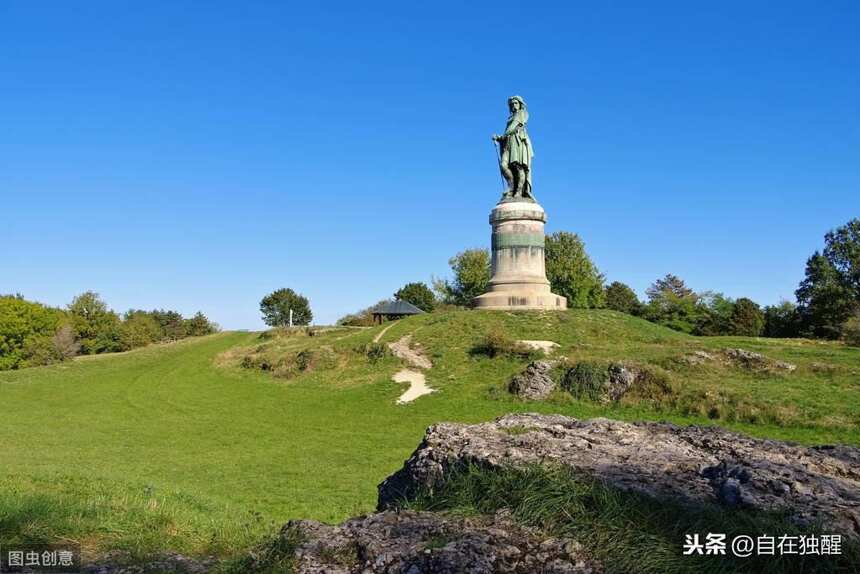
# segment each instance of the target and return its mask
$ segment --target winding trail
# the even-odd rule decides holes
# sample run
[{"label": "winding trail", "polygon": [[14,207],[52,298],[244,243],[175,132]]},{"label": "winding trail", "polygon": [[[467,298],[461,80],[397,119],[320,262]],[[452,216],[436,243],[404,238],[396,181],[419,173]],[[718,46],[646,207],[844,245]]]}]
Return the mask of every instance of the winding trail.
[{"label": "winding trail", "polygon": [[[433,368],[432,362],[426,356],[422,354],[420,348],[414,349],[410,346],[412,334],[403,337],[397,341],[388,345],[394,355],[403,360],[412,368],[402,369],[393,375],[392,380],[398,383],[410,383],[409,388],[397,399],[397,404],[404,404],[412,401],[421,396],[434,392],[426,383],[426,378],[422,370]],[[376,337],[378,338],[382,335],[383,331]]]},{"label": "winding trail", "polygon": [[384,334],[393,326],[394,326],[394,322],[392,322],[382,330],[374,337],[373,341],[374,343],[378,343],[381,339]]}]

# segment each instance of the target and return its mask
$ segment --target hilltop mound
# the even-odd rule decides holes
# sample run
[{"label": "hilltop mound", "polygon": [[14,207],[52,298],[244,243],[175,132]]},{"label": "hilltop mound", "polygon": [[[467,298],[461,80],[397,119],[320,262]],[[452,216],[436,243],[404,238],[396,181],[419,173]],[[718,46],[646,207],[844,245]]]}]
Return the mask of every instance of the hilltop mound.
[{"label": "hilltop mound", "polygon": [[[406,336],[426,354],[433,367],[426,371],[427,384],[441,395],[454,394],[474,400],[508,401],[510,381],[533,360],[546,354],[533,344],[537,340],[549,351],[554,369],[551,373],[541,364],[541,374],[554,379],[555,386],[543,381],[539,401],[561,409],[586,404],[593,414],[613,414],[620,409],[735,423],[856,431],[860,425],[860,401],[856,392],[860,373],[860,350],[820,341],[729,337],[692,337],[629,315],[605,310],[574,310],[563,312],[454,311],[428,314],[369,329],[269,331],[254,347],[230,351],[226,362],[272,373],[276,379],[298,383],[307,379],[344,388],[379,380],[373,374],[384,374],[389,380],[400,363],[389,351],[387,345]],[[613,372],[621,374],[623,385],[612,379]]]}]

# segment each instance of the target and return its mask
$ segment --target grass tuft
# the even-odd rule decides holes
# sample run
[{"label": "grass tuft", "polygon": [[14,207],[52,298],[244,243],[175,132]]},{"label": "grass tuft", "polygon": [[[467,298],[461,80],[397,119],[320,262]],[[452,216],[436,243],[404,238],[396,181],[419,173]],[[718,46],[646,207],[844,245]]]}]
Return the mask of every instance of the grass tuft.
[{"label": "grass tuft", "polygon": [[550,536],[574,538],[580,542],[592,556],[603,562],[610,573],[650,574],[717,573],[741,572],[768,574],[831,572],[855,572],[860,562],[860,546],[843,540],[843,554],[839,556],[769,556],[742,558],[730,556],[683,556],[684,535],[698,533],[702,539],[709,533],[725,533],[729,541],[737,535],[806,535],[823,533],[819,527],[803,529],[793,524],[782,514],[730,510],[715,506],[687,506],[655,500],[640,494],[623,491],[583,477],[566,467],[532,466],[520,469],[492,469],[468,466],[450,476],[442,486],[420,492],[414,499],[402,502],[402,507],[415,510],[442,511],[460,515],[491,514],[501,509],[508,509],[520,524],[537,529]]}]

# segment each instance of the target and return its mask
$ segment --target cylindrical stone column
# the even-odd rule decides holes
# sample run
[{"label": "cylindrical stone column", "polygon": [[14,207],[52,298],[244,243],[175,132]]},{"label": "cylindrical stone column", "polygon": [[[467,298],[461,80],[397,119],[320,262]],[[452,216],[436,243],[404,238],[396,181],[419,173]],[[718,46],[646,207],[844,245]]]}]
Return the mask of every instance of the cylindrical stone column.
[{"label": "cylindrical stone column", "polygon": [[529,201],[508,201],[498,203],[489,216],[492,229],[492,274],[487,293],[476,298],[475,306],[479,308],[496,309],[567,309],[566,298],[551,293],[545,270],[544,236],[545,212],[538,203]]}]

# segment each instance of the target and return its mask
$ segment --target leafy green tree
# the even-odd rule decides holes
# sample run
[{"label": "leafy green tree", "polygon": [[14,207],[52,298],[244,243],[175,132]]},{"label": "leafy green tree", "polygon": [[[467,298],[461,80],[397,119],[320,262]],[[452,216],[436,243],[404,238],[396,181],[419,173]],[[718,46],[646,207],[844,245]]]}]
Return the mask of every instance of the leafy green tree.
[{"label": "leafy green tree", "polygon": [[807,261],[805,277],[796,292],[798,303],[798,312],[803,333],[816,337],[835,339],[840,337],[843,325],[857,306],[857,300],[838,270],[824,255],[817,252]]},{"label": "leafy green tree", "polygon": [[606,308],[633,315],[640,315],[642,304],[634,291],[627,285],[618,281],[614,281],[606,288],[605,299]]},{"label": "leafy green tree", "polygon": [[845,225],[827,233],[825,237],[825,248],[823,254],[840,275],[842,281],[854,298],[856,303],[860,302],[860,218],[854,218]]},{"label": "leafy green tree", "polygon": [[735,308],[735,302],[721,293],[705,292],[696,295],[698,301],[696,305],[695,322],[693,334],[704,336],[714,336],[731,334],[731,318]]},{"label": "leafy green tree", "polygon": [[473,306],[473,299],[485,292],[491,275],[489,250],[484,249],[470,249],[457,254],[448,261],[454,275],[453,281],[434,281],[434,287],[439,293],[441,298],[445,303],[462,306]]},{"label": "leafy green tree", "polygon": [[604,278],[586,253],[584,244],[577,234],[566,232],[556,232],[546,237],[545,247],[546,271],[553,292],[567,298],[568,308],[598,308],[605,306],[605,295],[603,286]]},{"label": "leafy green tree", "polygon": [[682,279],[670,273],[664,277],[655,281],[646,291],[649,302],[660,299],[670,293],[679,299],[692,298],[698,301],[698,297],[694,291],[688,287]]},{"label": "leafy green tree", "polygon": [[426,284],[422,282],[413,282],[405,285],[394,294],[395,299],[409,302],[425,312],[431,312],[434,308],[436,303],[436,299],[434,294]]},{"label": "leafy green tree", "polygon": [[52,338],[65,320],[65,314],[61,310],[48,307],[38,303],[27,301],[17,296],[0,296],[0,370],[14,369],[26,366],[33,360],[38,361],[47,356],[54,357],[50,351]]},{"label": "leafy green tree", "polygon": [[730,334],[734,335],[758,337],[762,334],[765,320],[764,314],[759,305],[748,298],[740,298],[735,302],[729,323],[730,329]]},{"label": "leafy green tree", "polygon": [[801,328],[804,333],[813,336],[834,339],[841,337],[843,325],[860,306],[860,219],[853,219],[843,226],[829,232],[825,236],[825,247],[822,254],[816,251],[807,261],[805,277],[796,292]]},{"label": "leafy green tree", "polygon": [[119,350],[128,350],[145,346],[162,339],[162,333],[159,323],[149,314],[142,311],[137,312],[131,312],[127,314],[119,329]]},{"label": "leafy green tree", "polygon": [[81,344],[81,349],[84,354],[91,354],[116,351],[120,349],[119,339],[120,319],[116,313],[110,310],[97,293],[89,291],[74,298],[67,308],[72,320],[72,325],[75,329]]},{"label": "leafy green tree", "polygon": [[667,274],[664,278],[659,279],[646,290],[648,301],[643,310],[643,315],[646,319],[679,331],[687,333],[693,332],[702,312],[702,308],[699,304],[699,296],[691,289],[687,287],[683,280],[673,274]]},{"label": "leafy green tree", "polygon": [[264,322],[270,326],[289,326],[290,309],[293,313],[293,325],[299,326],[311,324],[313,316],[308,299],[289,288],[282,288],[267,295],[261,300],[260,307]]},{"label": "leafy green tree", "polygon": [[208,319],[203,313],[198,311],[192,318],[185,320],[185,334],[192,337],[197,336],[203,336],[215,333],[219,330],[218,325]]},{"label": "leafy green tree", "polygon": [[186,336],[186,326],[185,321],[181,314],[175,311],[169,310],[160,309],[153,310],[148,313],[158,324],[161,332],[159,339],[171,341],[181,339]]},{"label": "leafy green tree", "polygon": [[799,335],[799,318],[796,305],[789,301],[783,301],[777,305],[766,306],[764,310],[764,320],[763,337],[785,338],[796,337]]}]

